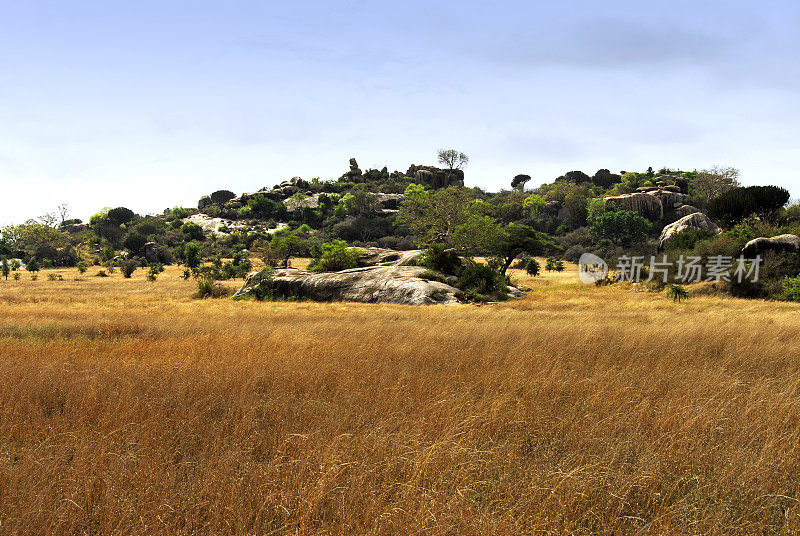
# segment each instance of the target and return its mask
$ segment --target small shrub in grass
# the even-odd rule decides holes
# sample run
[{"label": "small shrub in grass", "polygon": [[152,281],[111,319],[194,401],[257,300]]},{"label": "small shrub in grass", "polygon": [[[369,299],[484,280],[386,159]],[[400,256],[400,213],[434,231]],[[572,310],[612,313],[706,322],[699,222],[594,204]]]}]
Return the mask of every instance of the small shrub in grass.
[{"label": "small shrub in grass", "polygon": [[683,300],[689,298],[689,294],[687,290],[682,286],[678,284],[669,284],[667,291],[667,297],[673,299],[674,302],[679,302]]},{"label": "small shrub in grass", "polygon": [[21,275],[19,272],[15,272],[13,275],[13,279],[16,281],[18,281],[21,279]]},{"label": "small shrub in grass", "polygon": [[97,277],[109,277],[109,276],[106,271],[101,269],[94,275]]},{"label": "small shrub in grass", "polygon": [[221,298],[228,295],[228,290],[216,281],[214,279],[210,274],[201,274],[197,279],[197,290],[195,297],[199,299],[208,298]]},{"label": "small shrub in grass", "polygon": [[125,278],[130,278],[134,272],[138,267],[137,261],[131,259],[125,261],[121,264],[120,269],[122,273]]},{"label": "small shrub in grass", "polygon": [[788,301],[800,302],[800,275],[793,277],[784,277],[781,299]]},{"label": "small shrub in grass", "polygon": [[528,274],[532,276],[536,276],[540,274],[541,266],[535,258],[528,256],[522,256],[518,261],[513,267],[517,269],[521,269],[525,270]]},{"label": "small shrub in grass", "polygon": [[34,273],[31,274],[31,279],[32,281],[36,281],[38,278],[38,274]]},{"label": "small shrub in grass", "polygon": [[81,275],[85,273],[87,271],[88,267],[87,263],[84,261],[79,261],[76,266],[78,270]]},{"label": "small shrub in grass", "polygon": [[155,282],[159,274],[161,274],[164,270],[163,266],[159,263],[154,263],[150,265],[149,270],[147,276],[147,280],[151,282]]}]

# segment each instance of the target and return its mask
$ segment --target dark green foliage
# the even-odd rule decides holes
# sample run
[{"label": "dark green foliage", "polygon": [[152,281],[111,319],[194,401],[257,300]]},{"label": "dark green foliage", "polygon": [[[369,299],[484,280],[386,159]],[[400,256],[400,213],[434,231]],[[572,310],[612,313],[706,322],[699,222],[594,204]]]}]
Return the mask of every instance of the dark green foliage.
[{"label": "dark green foliage", "polygon": [[764,219],[768,218],[788,202],[790,195],[785,188],[774,186],[749,186],[751,187],[736,188],[728,191],[712,199],[709,203],[709,215],[727,226],[731,226],[754,214]]},{"label": "dark green foliage", "polygon": [[7,258],[5,256],[3,257],[2,258],[1,265],[0,269],[2,274],[5,278],[7,280],[9,275],[11,271],[9,263]]},{"label": "dark green foliage", "polygon": [[690,250],[694,249],[697,243],[710,238],[716,235],[711,231],[699,229],[690,229],[673,236],[664,247],[668,250]]},{"label": "dark green foliage", "polygon": [[40,268],[37,260],[36,257],[31,257],[26,264],[26,270],[30,272],[38,272]]},{"label": "dark green foliage", "polygon": [[150,264],[148,273],[146,277],[149,282],[155,282],[159,274],[161,274],[164,270],[163,266],[159,263]]},{"label": "dark green foliage", "polygon": [[480,263],[474,263],[467,266],[463,267],[459,275],[458,282],[456,286],[460,289],[468,293],[483,295],[506,290],[506,281],[504,276],[497,270],[491,266]]},{"label": "dark green foliage", "polygon": [[632,211],[612,211],[599,215],[594,221],[589,229],[589,233],[593,240],[598,240],[607,239],[618,245],[630,245],[636,242],[640,242],[646,238],[648,232],[652,226],[651,222],[637,213]]},{"label": "dark green foliage", "polygon": [[539,263],[535,258],[525,255],[523,255],[513,267],[513,268],[525,270],[529,275],[534,276],[539,276],[541,268]]},{"label": "dark green foliage", "polygon": [[800,302],[800,275],[793,277],[785,277],[781,295],[781,299],[788,301]]},{"label": "dark green foliage", "polygon": [[498,260],[499,272],[503,277],[515,258],[524,253],[531,255],[537,255],[552,251],[561,251],[561,247],[554,243],[551,237],[544,233],[537,231],[532,227],[520,224],[512,223],[504,229],[499,240],[492,245],[493,255]]},{"label": "dark green foliage", "polygon": [[83,261],[78,262],[76,266],[80,274],[83,274],[87,271],[88,267],[86,262],[82,260]]},{"label": "dark green foliage", "polygon": [[120,270],[125,278],[130,278],[134,272],[138,267],[138,262],[132,259],[130,259],[123,262],[120,266]]},{"label": "dark green foliage", "polygon": [[458,275],[463,267],[462,261],[455,250],[444,244],[432,244],[425,251],[420,260],[420,265],[445,274],[454,275]]},{"label": "dark green foliage", "polygon": [[234,193],[228,190],[223,190],[214,191],[210,197],[213,203],[219,206],[223,205],[229,201],[236,197]]},{"label": "dark green foliage", "polygon": [[185,245],[183,253],[183,262],[186,267],[190,269],[195,269],[199,267],[202,261],[201,256],[201,246],[195,242],[190,242]]},{"label": "dark green foliage", "polygon": [[516,190],[520,190],[520,191],[524,189],[526,183],[531,180],[531,176],[524,174],[518,174],[512,179],[511,184],[512,189]]},{"label": "dark green foliage", "polygon": [[181,232],[185,235],[187,240],[197,240],[201,241],[205,239],[204,233],[202,227],[197,224],[193,222],[185,222],[181,227]]},{"label": "dark green foliage", "polygon": [[592,182],[596,185],[606,189],[610,188],[622,180],[620,175],[611,173],[608,169],[599,169],[592,178]]},{"label": "dark green foliage", "polygon": [[688,291],[682,286],[678,284],[669,284],[667,291],[667,297],[673,299],[674,302],[679,302],[684,299],[688,299],[689,295]]},{"label": "dark green foliage", "polygon": [[118,207],[116,208],[110,209],[106,215],[106,220],[118,226],[125,224],[134,219],[135,213],[131,210],[125,207]]},{"label": "dark green foliage", "polygon": [[130,232],[125,238],[122,245],[134,255],[140,255],[144,248],[144,246],[147,242],[147,238],[136,232]]},{"label": "dark green foliage", "polygon": [[580,184],[584,183],[591,182],[592,179],[582,171],[570,171],[559,177],[555,181],[564,181],[571,182],[576,184]]}]

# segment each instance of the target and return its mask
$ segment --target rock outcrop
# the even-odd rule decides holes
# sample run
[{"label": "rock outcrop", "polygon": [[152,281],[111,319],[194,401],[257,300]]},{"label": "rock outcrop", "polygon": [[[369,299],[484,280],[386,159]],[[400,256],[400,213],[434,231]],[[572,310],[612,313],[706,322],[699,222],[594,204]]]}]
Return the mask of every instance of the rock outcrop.
[{"label": "rock outcrop", "polygon": [[364,248],[361,256],[358,260],[360,266],[370,266],[390,264],[396,266],[411,266],[416,265],[424,251],[420,250],[413,250],[403,251],[381,248]]},{"label": "rock outcrop", "polygon": [[206,195],[204,195],[199,199],[198,204],[198,210],[202,210],[214,204],[210,196]]},{"label": "rock outcrop", "polygon": [[768,251],[787,251],[800,253],[800,236],[789,234],[786,234],[768,238],[764,237],[760,237],[752,240],[747,243],[742,250],[742,254],[749,258],[753,258]]},{"label": "rock outcrop", "polygon": [[362,176],[362,170],[358,166],[358,164],[355,158],[350,158],[349,163],[349,167],[350,167],[349,171],[344,174],[347,178],[354,179]]},{"label": "rock outcrop", "polygon": [[420,166],[412,164],[406,172],[406,176],[413,179],[417,184],[424,184],[436,188],[442,188],[450,186],[464,186],[464,174],[463,170],[457,169],[452,170],[446,169],[442,169],[431,166]]},{"label": "rock outcrop", "polygon": [[[457,296],[460,292],[456,288],[438,281],[430,281],[418,276],[428,270],[422,267],[406,266],[371,266],[335,272],[312,273],[289,268],[276,270],[270,284],[274,295],[278,298],[297,297],[321,302],[336,301],[347,301],[373,303],[389,303],[413,305],[451,305],[459,303]],[[254,293],[253,282],[258,280],[256,271],[247,277],[244,284],[233,296],[238,298],[246,297]]]},{"label": "rock outcrop", "polygon": [[701,210],[691,205],[683,205],[675,210],[675,214],[679,219],[692,214],[701,212]]},{"label": "rock outcrop", "polygon": [[670,239],[679,234],[688,230],[704,230],[716,233],[721,232],[721,229],[715,224],[703,213],[698,212],[687,215],[672,223],[664,227],[660,236],[659,243],[659,250],[663,249],[665,245]]},{"label": "rock outcrop", "polygon": [[159,262],[160,254],[159,247],[157,243],[151,242],[147,242],[144,246],[144,255],[148,263],[155,263]]},{"label": "rock outcrop", "polygon": [[659,198],[649,193],[639,192],[634,193],[605,198],[606,203],[620,210],[626,210],[635,212],[644,217],[652,221],[657,221],[663,218],[664,212],[662,203]]}]

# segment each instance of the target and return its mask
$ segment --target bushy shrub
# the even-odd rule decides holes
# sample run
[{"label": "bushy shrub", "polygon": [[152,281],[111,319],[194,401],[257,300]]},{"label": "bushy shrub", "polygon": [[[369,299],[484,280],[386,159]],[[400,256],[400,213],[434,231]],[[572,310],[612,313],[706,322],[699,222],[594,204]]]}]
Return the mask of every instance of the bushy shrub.
[{"label": "bushy shrub", "polygon": [[783,286],[781,295],[781,299],[788,301],[800,302],[800,275],[793,277],[786,277],[783,282]]},{"label": "bushy shrub", "polygon": [[667,297],[673,299],[674,302],[679,302],[684,299],[688,299],[689,295],[688,291],[682,286],[678,284],[669,284],[667,291]]},{"label": "bushy shrub", "polygon": [[164,270],[163,266],[158,263],[154,263],[149,266],[149,270],[147,276],[147,280],[151,282],[155,282],[159,274],[161,274]]},{"label": "bushy shrub", "polygon": [[618,211],[607,212],[597,216],[589,229],[589,235],[596,241],[603,239],[611,240],[614,244],[627,245],[644,240],[653,224],[649,221],[634,211]]},{"label": "bushy shrub", "polygon": [[697,243],[715,236],[715,234],[711,231],[700,229],[690,229],[673,236],[665,245],[665,249],[670,250],[690,250],[694,249]]},{"label": "bushy shrub", "polygon": [[506,280],[498,271],[492,267],[481,263],[475,263],[461,269],[458,280],[457,287],[466,292],[470,291],[483,295],[499,291],[506,291]]},{"label": "bushy shrub", "polygon": [[194,296],[199,299],[208,298],[220,298],[228,295],[228,290],[216,281],[211,274],[199,274],[197,278],[197,291]]},{"label": "bushy shrub", "polygon": [[134,272],[138,267],[138,261],[131,259],[125,261],[120,265],[120,269],[122,273],[125,278],[130,278]]},{"label": "bushy shrub", "polygon": [[764,219],[769,217],[788,202],[790,197],[788,190],[775,186],[752,186],[732,189],[710,200],[708,207],[710,216],[726,225],[731,226],[749,216],[755,214]]},{"label": "bushy shrub", "polygon": [[88,267],[86,262],[82,260],[83,261],[78,262],[76,266],[80,274],[83,274],[87,271]]},{"label": "bushy shrub", "polygon": [[459,275],[463,267],[462,261],[455,250],[443,244],[432,244],[423,254],[420,260],[419,265],[450,275]]},{"label": "bushy shrub", "polygon": [[185,222],[181,227],[181,232],[186,236],[188,240],[196,240],[200,241],[204,240],[204,233],[202,227],[197,224],[193,222]]},{"label": "bushy shrub", "polygon": [[118,226],[122,225],[134,219],[135,213],[131,210],[125,207],[119,207],[109,210],[105,215],[106,219],[110,222]]},{"label": "bushy shrub", "polygon": [[316,253],[318,253],[308,268],[315,271],[339,271],[354,268],[358,266],[358,260],[363,252],[357,248],[349,248],[344,240],[332,240],[321,245]]},{"label": "bushy shrub", "polygon": [[234,193],[228,190],[222,190],[214,191],[210,197],[213,203],[217,205],[222,205],[236,197]]}]

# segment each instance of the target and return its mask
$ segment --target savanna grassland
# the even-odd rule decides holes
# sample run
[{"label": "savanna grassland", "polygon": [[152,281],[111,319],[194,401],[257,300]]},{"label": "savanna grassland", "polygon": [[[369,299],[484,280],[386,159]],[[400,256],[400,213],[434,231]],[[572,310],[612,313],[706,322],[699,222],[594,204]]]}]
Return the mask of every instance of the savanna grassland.
[{"label": "savanna grassland", "polygon": [[[75,269],[43,271],[38,280],[0,281],[0,534],[712,534],[797,534],[800,524],[800,306],[707,296],[676,304],[660,293],[642,293],[614,287],[582,287],[573,272],[529,278],[518,271],[513,275],[534,289],[523,298],[498,305],[433,307],[340,303],[323,304],[192,299],[193,281],[184,281],[173,266],[151,284],[140,269],[132,278],[79,276]],[[63,273],[64,281],[47,281],[46,273]]]}]

